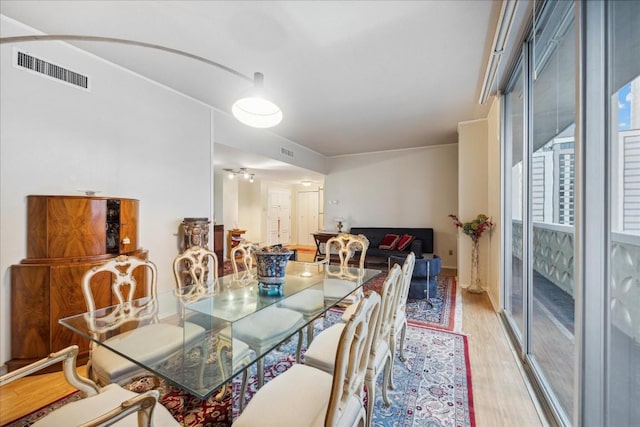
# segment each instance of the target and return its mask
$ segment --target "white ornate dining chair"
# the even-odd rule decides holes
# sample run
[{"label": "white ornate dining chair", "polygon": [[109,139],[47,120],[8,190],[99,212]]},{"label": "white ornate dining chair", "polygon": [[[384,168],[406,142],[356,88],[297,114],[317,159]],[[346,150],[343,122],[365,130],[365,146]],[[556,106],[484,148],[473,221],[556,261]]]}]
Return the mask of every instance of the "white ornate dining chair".
[{"label": "white ornate dining chair", "polygon": [[[258,355],[263,354],[298,331],[298,341],[296,356],[299,360],[302,343],[302,331],[299,331],[304,322],[303,314],[294,310],[278,306],[270,306],[249,315],[235,322],[233,326],[233,337],[244,342]],[[234,272],[234,280],[254,280],[253,268],[254,262],[254,251],[259,248],[251,242],[244,241],[232,249],[230,254]],[[256,363],[256,367],[259,387],[264,384],[264,357],[260,357]],[[244,270],[238,269],[238,261]],[[244,391],[241,400],[241,406],[244,400]],[[247,379],[243,377],[243,386]]]},{"label": "white ornate dining chair", "polygon": [[[306,332],[307,338],[307,346],[311,345],[314,335],[314,321],[325,309],[324,290],[313,287],[301,291],[287,298],[279,304],[279,307],[290,309],[302,314],[304,321],[307,322]],[[299,362],[300,356],[301,346],[298,346],[298,352],[295,359]]]},{"label": "white ornate dining chair", "polygon": [[[401,276],[400,280],[401,288],[398,294],[398,300],[395,305],[396,307],[394,315],[394,319],[391,331],[389,344],[391,349],[392,364],[395,360],[398,332],[401,331],[400,346],[400,360],[405,361],[404,345],[405,341],[407,326],[406,304],[411,280],[415,264],[415,255],[412,251],[406,258],[403,264]],[[395,385],[393,381],[393,375],[391,375],[390,382],[391,388],[395,390]]]},{"label": "white ornate dining chair", "polygon": [[296,364],[269,382],[255,394],[245,409],[235,421],[233,427],[251,426],[355,426],[365,424],[367,415],[363,405],[364,391],[364,381],[373,335],[374,325],[380,308],[380,296],[374,292],[363,300],[355,314],[344,327],[340,336],[338,350],[335,354],[335,371],[333,375],[307,365]]},{"label": "white ornate dining chair", "polygon": [[104,426],[111,425],[123,427],[136,425],[140,427],[161,426],[179,426],[178,422],[174,419],[167,409],[158,402],[159,393],[156,389],[140,394],[127,390],[116,384],[111,384],[102,388],[92,381],[77,374],[76,365],[78,347],[73,345],[52,354],[45,358],[4,375],[0,379],[0,386],[10,383],[25,376],[30,375],[55,364],[62,362],[64,375],[67,382],[81,392],[83,398],[66,404],[54,410],[30,425],[36,427],[83,426]]},{"label": "white ornate dining chair", "polygon": [[[219,336],[217,348],[217,358],[223,377],[228,378],[234,373],[250,364],[252,360],[251,351],[247,344],[235,338],[231,337],[230,331],[223,331]],[[245,399],[248,382],[248,372],[246,368],[243,372],[240,394],[239,405],[240,411],[244,410]],[[222,401],[228,393],[232,393],[232,388],[231,381],[221,388],[215,399],[218,401]]]},{"label": "white ornate dining chair", "polygon": [[212,251],[206,248],[198,246],[192,246],[176,257],[173,262],[173,270],[177,288],[186,290],[180,295],[184,299],[192,298],[196,300],[202,295],[213,293],[217,290],[218,278],[218,262],[217,255]]},{"label": "white ornate dining chair", "polygon": [[[361,299],[362,295],[362,291],[358,290],[363,277],[364,267],[366,252],[369,246],[369,240],[363,235],[355,235],[343,233],[327,240],[325,258],[318,262],[326,264],[326,276],[324,282],[324,298],[329,301],[334,301],[341,300],[339,305],[349,305]],[[338,261],[337,265],[332,264],[332,257],[337,257]],[[350,291],[354,291],[345,298],[341,298]]]},{"label": "white ornate dining chair", "polygon": [[[94,267],[85,273],[82,280],[82,288],[88,312],[86,316],[90,331],[96,338],[102,338],[105,345],[134,359],[143,364],[163,363],[169,356],[186,348],[198,347],[202,353],[202,359],[206,361],[207,347],[203,342],[204,328],[185,321],[183,325],[161,322],[158,316],[157,286],[156,282],[157,268],[151,261],[125,255],[121,255],[99,266]],[[90,357],[87,366],[89,377],[101,385],[113,383],[124,384],[137,376],[145,374],[147,370],[92,340],[90,346]],[[99,317],[95,314],[96,306],[92,287],[94,276],[109,272],[112,278],[111,291],[117,302],[109,314]],[[133,300],[138,286],[134,273],[137,268],[145,269],[145,297],[138,300]],[[123,329],[134,324],[134,329],[123,332]],[[104,288],[95,291],[104,293]],[[112,338],[103,338],[116,333]],[[205,369],[202,363],[200,370]]]},{"label": "white ornate dining chair", "polygon": [[[255,262],[254,252],[259,248],[256,244],[243,240],[238,245],[231,249],[230,254],[231,262],[233,269],[234,280],[240,280],[254,278],[254,274],[253,270]],[[242,267],[242,270],[239,269],[238,264]]]},{"label": "white ornate dining chair", "polygon": [[[383,284],[379,314],[375,322],[375,328],[373,334],[373,340],[365,378],[368,395],[367,416],[367,425],[371,424],[375,403],[377,378],[383,371],[383,386],[382,393],[385,404],[389,406],[390,402],[387,391],[390,386],[392,367],[391,351],[389,346],[391,329],[394,319],[395,306],[400,288],[400,279],[401,269],[396,264],[389,272]],[[335,368],[334,363],[335,355],[339,348],[339,339],[341,332],[345,327],[345,323],[337,323],[320,333],[310,347],[306,351],[304,359],[305,364],[322,370],[328,373],[333,374]],[[350,307],[357,311],[361,302]],[[353,312],[349,317],[353,316]]]},{"label": "white ornate dining chair", "polygon": [[[173,268],[179,298],[185,303],[194,303],[209,297],[219,291],[217,271],[218,263],[217,255],[208,249],[197,246],[192,246],[174,259]],[[219,367],[223,377],[228,377],[251,362],[251,353],[248,345],[232,336],[231,332],[225,328],[217,333],[218,339],[216,350]],[[194,312],[185,320],[199,325],[208,330],[214,326],[212,315],[200,314]],[[216,397],[218,401],[222,400],[229,391],[230,387],[229,384],[222,386]],[[244,370],[241,387],[241,397],[246,394],[248,379],[246,370]],[[244,399],[240,399],[240,409],[244,407]],[[237,275],[237,267],[234,262],[234,270]],[[209,278],[209,271],[214,271]]]},{"label": "white ornate dining chair", "polygon": [[[298,340],[296,356],[299,357],[303,340],[301,327],[305,324],[302,314],[294,310],[276,306],[269,306],[236,321],[233,325],[233,337],[244,342],[258,355],[262,355],[274,348],[279,344],[286,340],[297,332]],[[256,364],[258,383],[258,387],[262,387],[264,383],[264,366],[265,362],[264,357],[259,357]]]}]

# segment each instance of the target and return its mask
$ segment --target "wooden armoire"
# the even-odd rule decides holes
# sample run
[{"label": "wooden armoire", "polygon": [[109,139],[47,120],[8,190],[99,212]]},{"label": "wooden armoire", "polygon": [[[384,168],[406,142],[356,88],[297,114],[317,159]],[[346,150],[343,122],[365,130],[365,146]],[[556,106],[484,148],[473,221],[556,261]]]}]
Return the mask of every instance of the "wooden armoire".
[{"label": "wooden armoire", "polygon": [[[13,370],[44,357],[73,343],[80,347],[79,364],[84,363],[88,357],[89,341],[59,324],[58,319],[86,312],[86,307],[80,281],[87,270],[121,254],[146,258],[148,253],[138,245],[138,221],[139,201],[134,199],[74,196],[34,195],[27,197],[27,258],[11,268],[11,359],[7,364],[9,370]],[[103,277],[96,276],[98,283],[91,288],[98,292],[94,295],[97,307],[105,307],[113,304],[110,286],[111,277],[106,273]],[[136,297],[143,297],[143,286],[139,286]],[[140,272],[139,282],[145,280],[144,272]]]}]

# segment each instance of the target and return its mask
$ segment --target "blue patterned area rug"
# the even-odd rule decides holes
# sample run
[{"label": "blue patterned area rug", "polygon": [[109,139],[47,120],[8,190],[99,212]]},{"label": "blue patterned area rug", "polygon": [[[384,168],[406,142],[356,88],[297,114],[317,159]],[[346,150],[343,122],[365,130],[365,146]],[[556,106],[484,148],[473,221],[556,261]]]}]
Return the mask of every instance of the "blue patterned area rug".
[{"label": "blue patterned area rug", "polygon": [[[428,301],[425,299],[408,299],[406,307],[407,317],[412,322],[433,328],[441,329],[458,332],[461,330],[462,310],[460,291],[455,277],[449,277],[439,276],[437,282],[437,294]],[[365,293],[369,290],[374,290],[380,293],[386,274],[384,270],[381,274],[373,279],[364,286]]]},{"label": "blue patterned area rug", "polygon": [[[372,426],[433,427],[458,427],[475,426],[470,366],[468,353],[467,336],[429,327],[419,323],[409,322],[405,344],[405,355],[407,359],[404,363],[396,358],[393,368],[394,380],[397,389],[389,391],[388,395],[393,404],[385,408],[381,395],[382,377],[379,378]],[[265,379],[270,379],[294,365],[295,339],[267,355]],[[316,332],[338,321],[340,312],[328,313],[326,320],[316,321]],[[241,383],[237,379],[234,383],[234,417],[238,412],[238,395]],[[254,394],[257,387],[255,374],[251,377],[247,398]]]},{"label": "blue patterned area rug", "polygon": [[[438,329],[430,328],[418,323],[411,322],[408,327],[405,345],[405,355],[407,359],[404,363],[397,358],[393,366],[396,389],[388,391],[392,404],[384,408],[381,393],[377,393],[372,424],[376,426],[431,427],[475,427],[471,377],[466,336]],[[200,400],[156,378],[150,376],[140,378],[126,387],[139,393],[156,387],[161,393],[161,401],[182,425],[192,427],[226,427],[231,425],[231,413],[237,416],[240,385],[240,377],[236,378],[233,383],[234,393],[219,403],[212,397],[205,400]],[[294,364],[295,338],[266,356],[266,381],[285,371]],[[10,424],[11,427],[28,426],[63,402],[79,398],[78,391],[69,397],[39,410]],[[338,320],[340,312],[329,313],[324,319],[316,321],[316,333]],[[247,399],[257,391],[257,380],[252,368]],[[377,387],[382,387],[381,377]]]}]

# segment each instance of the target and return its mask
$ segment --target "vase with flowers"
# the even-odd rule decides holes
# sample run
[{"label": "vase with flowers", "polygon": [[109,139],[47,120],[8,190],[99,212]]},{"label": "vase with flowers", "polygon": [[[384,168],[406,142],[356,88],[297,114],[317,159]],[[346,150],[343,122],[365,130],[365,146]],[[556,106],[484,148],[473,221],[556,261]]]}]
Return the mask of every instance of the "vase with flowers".
[{"label": "vase with flowers", "polygon": [[478,274],[479,264],[479,239],[485,231],[491,229],[494,224],[489,217],[483,214],[478,214],[476,218],[471,221],[463,223],[459,220],[458,216],[454,214],[450,214],[449,217],[453,220],[456,227],[462,229],[463,233],[469,236],[472,240],[472,254],[471,277],[471,283],[467,290],[473,293],[480,293],[484,291]]}]

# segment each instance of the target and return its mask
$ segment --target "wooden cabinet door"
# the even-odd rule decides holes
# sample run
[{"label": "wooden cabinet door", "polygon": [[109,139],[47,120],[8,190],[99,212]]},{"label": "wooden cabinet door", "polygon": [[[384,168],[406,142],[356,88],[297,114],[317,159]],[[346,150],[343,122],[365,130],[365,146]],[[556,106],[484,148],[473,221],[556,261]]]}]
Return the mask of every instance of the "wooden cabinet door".
[{"label": "wooden cabinet door", "polygon": [[120,206],[120,253],[122,254],[132,252],[138,248],[138,230],[137,226],[138,222],[138,201],[130,199],[122,199]]},{"label": "wooden cabinet door", "polygon": [[106,250],[106,201],[84,198],[75,198],[53,197],[48,200],[48,233],[49,239],[48,246],[49,258],[61,258],[81,256],[91,256],[104,254]]},{"label": "wooden cabinet door", "polygon": [[50,270],[48,266],[31,266],[13,265],[11,269],[11,354],[14,359],[38,359],[44,357],[51,352],[49,328]]}]

